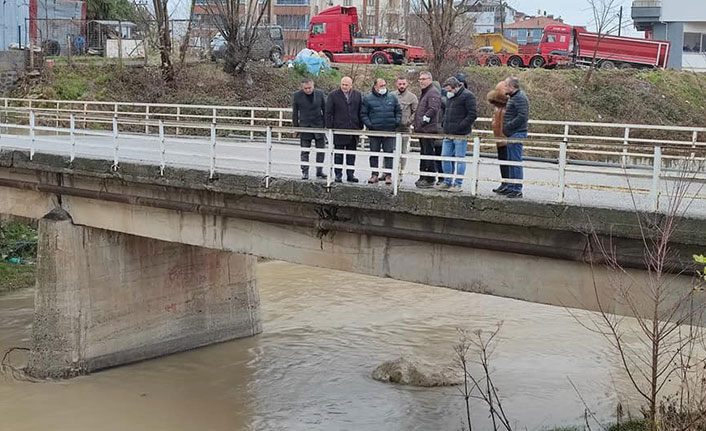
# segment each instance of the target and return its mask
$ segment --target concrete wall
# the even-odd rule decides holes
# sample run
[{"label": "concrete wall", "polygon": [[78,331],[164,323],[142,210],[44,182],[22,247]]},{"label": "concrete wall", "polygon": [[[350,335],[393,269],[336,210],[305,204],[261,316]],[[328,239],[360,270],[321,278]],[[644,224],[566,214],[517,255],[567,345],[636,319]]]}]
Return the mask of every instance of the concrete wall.
[{"label": "concrete wall", "polygon": [[706,22],[706,2],[695,0],[662,0],[661,20],[664,22]]},{"label": "concrete wall", "polygon": [[144,238],[75,225],[59,210],[40,220],[35,311],[29,367],[29,374],[40,377],[68,377],[99,369],[177,352],[231,339],[253,335],[261,332],[258,294],[255,277],[256,262],[254,257]]}]

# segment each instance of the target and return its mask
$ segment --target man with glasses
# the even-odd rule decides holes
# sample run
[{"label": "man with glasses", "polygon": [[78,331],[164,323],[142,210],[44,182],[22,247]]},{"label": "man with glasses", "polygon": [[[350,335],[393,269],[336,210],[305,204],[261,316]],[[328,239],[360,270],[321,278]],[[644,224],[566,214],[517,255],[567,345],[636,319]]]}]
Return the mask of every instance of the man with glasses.
[{"label": "man with glasses", "polygon": [[[414,116],[413,124],[415,133],[428,134],[434,134],[438,133],[438,121],[441,108],[441,96],[440,92],[433,84],[433,78],[430,72],[425,71],[420,73],[419,82],[422,91],[418,106]],[[437,176],[432,174],[441,172],[441,162],[433,160],[420,160],[420,171],[433,175],[422,175],[414,184],[419,188],[429,188],[433,187]],[[430,138],[419,138],[421,156],[441,156],[441,146],[439,140]]]}]

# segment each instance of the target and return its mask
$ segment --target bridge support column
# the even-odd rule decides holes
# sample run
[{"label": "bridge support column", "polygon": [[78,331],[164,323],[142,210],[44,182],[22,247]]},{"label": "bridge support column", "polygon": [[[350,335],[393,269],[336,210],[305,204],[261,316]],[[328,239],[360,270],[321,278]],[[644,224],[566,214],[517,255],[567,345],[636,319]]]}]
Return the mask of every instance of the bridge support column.
[{"label": "bridge support column", "polygon": [[66,213],[54,211],[40,221],[35,315],[28,372],[36,377],[70,377],[100,369],[164,355],[241,337],[251,336],[261,332],[258,291],[256,285],[256,257],[162,241],[75,225]]}]

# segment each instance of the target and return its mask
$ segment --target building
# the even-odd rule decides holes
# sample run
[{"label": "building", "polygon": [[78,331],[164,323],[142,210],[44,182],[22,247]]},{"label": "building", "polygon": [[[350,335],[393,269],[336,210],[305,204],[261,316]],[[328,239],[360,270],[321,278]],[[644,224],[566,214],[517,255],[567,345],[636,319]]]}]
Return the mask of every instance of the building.
[{"label": "building", "polygon": [[538,16],[527,16],[523,14],[515,22],[504,26],[504,36],[514,41],[519,45],[524,45],[537,44],[542,40],[544,28],[549,25],[565,24],[561,18],[556,18],[552,15]]},{"label": "building", "polygon": [[86,11],[86,6],[84,2],[79,0],[30,0],[28,1],[2,1],[0,19],[0,50],[7,50],[11,45],[19,47],[27,46],[32,39],[36,45],[46,41],[54,41],[64,53],[67,35],[80,33],[81,29],[78,21],[85,19]]},{"label": "building", "polygon": [[497,33],[501,33],[504,27],[515,22],[520,12],[513,8],[507,5],[507,2],[502,0],[478,0],[470,8],[469,15],[474,19],[473,34]]},{"label": "building", "polygon": [[644,31],[647,38],[670,41],[671,45],[668,63],[669,68],[674,68],[695,71],[706,72],[706,2],[690,0],[671,0],[662,2],[658,0],[633,0],[631,14],[635,26],[638,31]]}]

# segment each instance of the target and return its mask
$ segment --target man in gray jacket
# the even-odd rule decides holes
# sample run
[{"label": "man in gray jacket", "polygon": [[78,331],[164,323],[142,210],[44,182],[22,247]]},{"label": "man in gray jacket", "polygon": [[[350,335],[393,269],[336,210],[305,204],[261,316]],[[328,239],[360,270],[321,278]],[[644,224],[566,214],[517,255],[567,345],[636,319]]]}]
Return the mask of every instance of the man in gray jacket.
[{"label": "man in gray jacket", "polygon": [[[505,91],[509,98],[505,111],[503,122],[503,134],[509,138],[526,139],[528,131],[529,109],[529,102],[527,96],[520,88],[520,82],[518,78],[514,77],[509,77],[504,82]],[[521,141],[519,142],[507,142],[508,161],[522,162],[523,145]],[[520,198],[523,196],[522,191],[522,184],[518,183],[508,183],[506,187],[498,189],[496,192],[509,198]],[[508,179],[515,180],[523,180],[523,168],[520,166],[509,166],[509,175]]]},{"label": "man in gray jacket", "polygon": [[[397,77],[396,84],[397,91],[393,92],[399,101],[401,112],[401,122],[396,131],[409,134],[419,102],[416,95],[415,95],[410,91],[408,91],[409,82],[406,77]],[[409,150],[409,137],[403,137],[401,153],[407,154]],[[406,165],[406,158],[402,157],[400,161],[400,170],[403,171]],[[400,181],[402,176],[400,175]]]}]

